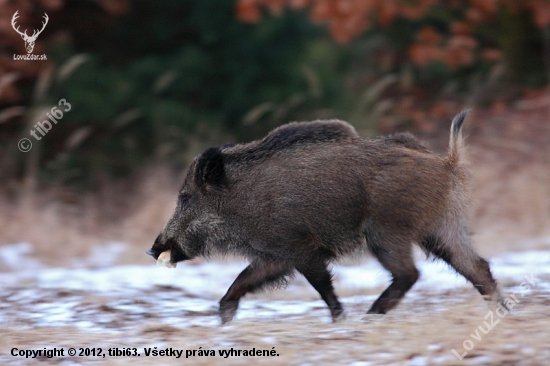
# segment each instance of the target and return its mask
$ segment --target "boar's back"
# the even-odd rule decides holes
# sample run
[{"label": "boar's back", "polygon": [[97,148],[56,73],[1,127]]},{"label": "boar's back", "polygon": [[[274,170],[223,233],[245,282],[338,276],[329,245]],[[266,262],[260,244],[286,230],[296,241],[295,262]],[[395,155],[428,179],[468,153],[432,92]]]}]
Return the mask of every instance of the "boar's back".
[{"label": "boar's back", "polygon": [[310,122],[296,122],[287,124],[277,128],[271,132],[264,138],[260,140],[241,145],[237,145],[237,149],[232,149],[232,146],[228,146],[227,151],[233,160],[237,161],[241,160],[252,161],[268,158],[278,153],[296,148],[304,145],[334,142],[348,142],[360,137],[352,126],[345,122],[338,120],[321,120]]}]

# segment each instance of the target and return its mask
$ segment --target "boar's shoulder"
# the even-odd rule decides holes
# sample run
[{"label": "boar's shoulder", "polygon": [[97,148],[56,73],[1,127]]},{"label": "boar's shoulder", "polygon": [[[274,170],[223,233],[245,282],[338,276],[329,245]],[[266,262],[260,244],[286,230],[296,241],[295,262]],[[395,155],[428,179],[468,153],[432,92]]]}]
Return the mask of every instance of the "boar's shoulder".
[{"label": "boar's shoulder", "polygon": [[[195,185],[205,192],[214,192],[221,193],[226,191],[228,184],[228,172],[226,168],[235,165],[239,167],[255,165],[278,154],[293,151],[297,151],[300,147],[333,143],[345,143],[359,141],[359,136],[353,126],[340,120],[320,120],[311,122],[294,122],[279,127],[272,131],[263,139],[244,144],[227,144],[220,147],[211,147],[195,158],[191,165],[182,188],[194,181]],[[230,170],[242,172],[239,168]]]}]

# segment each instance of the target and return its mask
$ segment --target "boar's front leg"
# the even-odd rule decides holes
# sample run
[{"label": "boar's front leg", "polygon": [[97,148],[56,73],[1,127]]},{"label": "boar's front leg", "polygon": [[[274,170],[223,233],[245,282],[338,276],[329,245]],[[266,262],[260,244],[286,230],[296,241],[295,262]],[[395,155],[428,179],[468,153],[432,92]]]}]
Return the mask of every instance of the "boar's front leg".
[{"label": "boar's front leg", "polygon": [[302,274],[321,296],[328,306],[331,312],[333,322],[335,322],[344,315],[344,310],[335,293],[332,282],[332,276],[328,269],[325,261],[320,259],[318,260],[313,260],[310,262],[297,265],[296,268]]},{"label": "boar's front leg", "polygon": [[255,260],[246,268],[242,271],[230,287],[225,295],[220,301],[219,311],[222,324],[225,324],[233,319],[238,307],[240,299],[248,293],[253,293],[261,290],[268,286],[272,286],[276,287],[286,283],[285,276],[289,275],[292,271],[292,267],[282,263]]}]

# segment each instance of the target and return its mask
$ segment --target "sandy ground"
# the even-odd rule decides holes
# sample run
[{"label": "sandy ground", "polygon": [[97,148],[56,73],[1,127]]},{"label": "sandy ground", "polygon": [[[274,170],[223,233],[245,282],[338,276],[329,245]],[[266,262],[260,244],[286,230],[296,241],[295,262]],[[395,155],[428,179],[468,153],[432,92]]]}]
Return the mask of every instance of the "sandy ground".
[{"label": "sandy ground", "polygon": [[[417,258],[422,277],[396,310],[385,316],[364,318],[364,313],[389,282],[388,274],[372,259],[355,266],[334,266],[335,286],[347,312],[347,319],[334,324],[330,322],[329,312],[314,290],[299,276],[285,289],[244,298],[235,321],[221,328],[216,312],[218,300],[245,264],[239,262],[180,265],[175,270],[145,264],[132,266],[89,264],[84,268],[49,268],[28,254],[28,244],[17,244],[0,248],[0,260],[13,267],[11,271],[0,274],[0,365],[85,364],[119,365],[180,364],[206,365],[223,364],[317,365],[544,365],[550,358],[549,330],[550,250],[503,254],[491,258],[493,271],[512,307],[512,313],[490,310],[476,291],[460,277],[438,262]],[[11,355],[13,347],[19,350],[64,349],[64,355],[52,358],[40,357],[32,359]],[[180,359],[173,356],[146,356],[145,349],[182,351]],[[141,356],[109,356],[114,348],[129,348]],[[243,356],[242,352],[253,350],[273,351],[274,356]],[[96,349],[102,356],[78,356],[80,348]],[[241,351],[241,356],[219,354],[231,350]],[[541,238],[542,244],[550,248],[550,238]],[[77,356],[68,356],[70,347],[77,349]],[[27,263],[29,268],[20,268],[19,263]]]},{"label": "sandy ground", "polygon": [[[444,302],[433,303],[428,300],[433,295],[404,302],[401,308],[381,320],[368,323],[360,322],[357,316],[337,324],[327,324],[321,309],[299,316],[287,316],[266,320],[240,320],[227,327],[213,327],[195,326],[183,329],[177,326],[193,314],[182,315],[174,326],[156,326],[155,321],[164,313],[160,308],[154,317],[137,316],[131,321],[113,322],[113,332],[97,333],[80,331],[72,327],[46,327],[35,330],[7,330],[2,337],[2,364],[39,365],[46,363],[66,365],[87,364],[127,365],[129,361],[137,365],[162,364],[195,364],[199,365],[236,364],[311,365],[318,364],[371,365],[545,365],[550,356],[547,337],[550,321],[547,314],[548,300],[540,293],[533,293],[511,314],[504,318],[486,335],[480,332],[481,341],[473,340],[470,334],[483,323],[487,310],[482,303],[469,301],[470,291],[456,291],[451,295],[446,293]],[[105,352],[110,347],[136,347],[141,356],[130,359],[126,357],[69,357],[29,360],[7,356],[10,347],[25,349],[41,349],[45,347],[103,348]],[[253,348],[269,350],[274,348],[279,356],[269,357],[234,357],[224,358],[218,355],[218,349],[249,350]],[[146,357],[142,348],[153,348],[185,350],[182,359],[171,357]],[[186,350],[199,350],[201,346],[203,350],[216,350],[216,356],[197,356],[184,359]],[[461,361],[452,352],[453,348],[460,354],[464,353],[463,342],[467,339],[472,340],[474,346]],[[349,310],[360,312],[364,305],[347,306]]]}]

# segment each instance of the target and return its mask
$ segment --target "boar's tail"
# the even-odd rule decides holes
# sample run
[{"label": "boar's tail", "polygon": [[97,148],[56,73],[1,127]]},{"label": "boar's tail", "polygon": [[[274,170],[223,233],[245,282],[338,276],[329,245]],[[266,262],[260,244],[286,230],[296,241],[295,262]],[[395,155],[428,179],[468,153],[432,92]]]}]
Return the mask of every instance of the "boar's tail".
[{"label": "boar's tail", "polygon": [[460,113],[454,117],[451,128],[450,137],[450,144],[448,160],[451,165],[455,165],[459,163],[460,157],[460,149],[462,146],[462,133],[461,129],[464,121],[467,114],[470,110],[465,110]]}]

